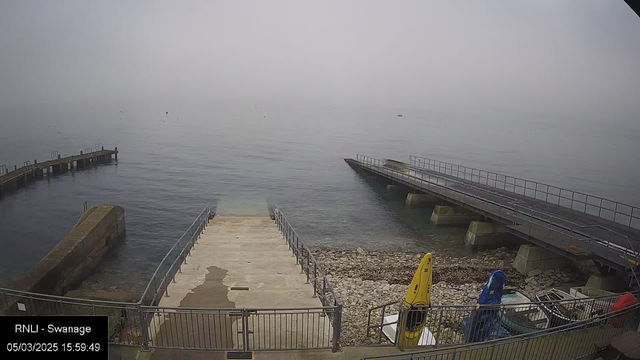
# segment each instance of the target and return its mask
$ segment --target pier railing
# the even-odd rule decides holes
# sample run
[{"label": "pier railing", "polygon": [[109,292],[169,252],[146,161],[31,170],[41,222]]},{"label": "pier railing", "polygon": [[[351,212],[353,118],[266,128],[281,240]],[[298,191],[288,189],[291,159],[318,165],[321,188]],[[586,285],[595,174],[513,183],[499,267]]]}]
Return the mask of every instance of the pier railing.
[{"label": "pier railing", "polygon": [[154,306],[158,304],[163,295],[167,295],[167,288],[170,282],[175,280],[176,273],[180,272],[182,264],[186,262],[187,257],[209,222],[209,217],[211,213],[211,208],[208,204],[200,213],[189,227],[169,250],[156,269],[140,299],[139,303],[143,305]]},{"label": "pier railing", "polygon": [[313,284],[313,296],[319,298],[324,307],[330,307],[331,311],[327,315],[332,318],[333,322],[334,350],[339,349],[341,328],[342,305],[338,295],[335,292],[330,282],[324,273],[310,250],[302,241],[293,227],[286,218],[280,209],[276,205],[274,208],[274,219],[286,242],[296,259],[296,263],[300,265],[301,273],[306,274],[307,283]]},{"label": "pier railing", "polygon": [[[617,264],[624,263],[626,268],[630,266],[629,262],[620,259],[637,258],[638,254],[634,249],[631,239],[611,231],[599,231],[599,228],[586,226],[542,212],[523,205],[516,201],[511,201],[507,205],[493,201],[457,188],[463,182],[459,180],[426,172],[412,171],[410,167],[399,169],[395,166],[388,166],[386,161],[357,154],[357,161],[364,168],[376,173],[388,176],[392,174],[397,181],[430,193],[434,193],[451,201],[455,201],[473,210],[495,215],[513,222],[512,228],[516,231],[552,244],[565,250],[575,248],[583,250],[588,254],[595,253],[609,261]],[[617,245],[615,242],[625,244],[626,246]]]},{"label": "pier railing", "polygon": [[488,171],[427,158],[410,155],[410,165],[417,167],[466,180],[476,183],[551,203],[635,228],[640,230],[640,208],[616,201],[543,183]]},{"label": "pier railing", "polygon": [[[503,328],[512,333],[529,333],[545,329],[560,328],[564,325],[574,322],[593,318],[613,311],[613,306],[624,293],[593,297],[562,300],[514,303],[495,305],[436,305],[406,310],[401,307],[402,301],[391,302],[369,309],[367,328],[367,337],[373,337],[378,344],[395,344],[400,347],[404,346],[403,341],[406,337],[405,332],[405,327],[397,324],[406,324],[418,319],[426,324],[429,331],[424,339],[428,345],[435,347],[448,346],[488,340],[489,334],[483,332],[477,327],[485,325],[480,321],[471,321],[476,317],[493,317],[496,323],[502,323]],[[388,339],[383,333],[383,328],[392,325],[401,330],[396,332],[396,339]],[[387,322],[384,318],[397,313],[397,320]],[[636,296],[640,296],[640,290],[631,293]],[[551,315],[552,310],[556,310],[559,316]],[[467,331],[462,327],[466,320]]]},{"label": "pier railing", "polygon": [[595,343],[609,340],[613,337],[628,331],[636,331],[639,323],[640,303],[620,310],[614,311],[588,319],[570,323],[556,327],[514,336],[475,343],[467,343],[441,348],[432,348],[425,350],[400,354],[366,357],[365,360],[381,359],[396,360],[428,360],[461,359],[487,360],[528,359],[534,360],[538,359],[571,360],[580,359],[594,354],[599,350]]}]

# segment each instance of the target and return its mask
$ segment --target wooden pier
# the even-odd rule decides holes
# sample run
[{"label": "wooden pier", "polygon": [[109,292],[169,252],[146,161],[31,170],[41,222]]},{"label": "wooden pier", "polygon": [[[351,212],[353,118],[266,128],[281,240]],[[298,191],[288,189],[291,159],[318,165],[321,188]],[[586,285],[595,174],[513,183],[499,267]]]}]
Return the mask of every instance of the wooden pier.
[{"label": "wooden pier", "polygon": [[44,178],[45,174],[51,176],[65,173],[71,170],[87,168],[91,166],[108,163],[114,160],[118,161],[118,151],[117,147],[113,150],[107,150],[103,149],[95,151],[91,149],[86,149],[78,155],[74,155],[62,158],[59,154],[56,159],[41,162],[36,161],[38,160],[24,162],[23,166],[19,168],[16,164],[11,172],[5,165],[0,166],[0,197],[23,187],[29,183]]}]

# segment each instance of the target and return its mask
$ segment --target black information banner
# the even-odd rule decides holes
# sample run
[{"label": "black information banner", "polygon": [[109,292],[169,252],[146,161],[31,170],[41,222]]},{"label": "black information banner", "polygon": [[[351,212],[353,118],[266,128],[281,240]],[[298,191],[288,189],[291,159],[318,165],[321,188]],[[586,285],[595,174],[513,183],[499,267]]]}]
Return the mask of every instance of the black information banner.
[{"label": "black information banner", "polygon": [[0,336],[1,342],[0,359],[49,359],[54,358],[108,360],[108,316],[0,316]]}]

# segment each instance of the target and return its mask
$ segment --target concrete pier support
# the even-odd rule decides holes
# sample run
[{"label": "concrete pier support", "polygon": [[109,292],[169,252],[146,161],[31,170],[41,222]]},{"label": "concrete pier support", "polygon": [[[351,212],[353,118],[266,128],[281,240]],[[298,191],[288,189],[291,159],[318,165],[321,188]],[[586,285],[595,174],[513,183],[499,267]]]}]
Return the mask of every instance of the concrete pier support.
[{"label": "concrete pier support", "polygon": [[474,246],[498,245],[504,243],[510,235],[506,231],[504,225],[498,223],[477,221],[471,221],[467,232],[464,239],[465,243]]},{"label": "concrete pier support", "polygon": [[622,277],[616,276],[607,276],[599,274],[591,274],[586,284],[587,287],[614,292],[620,292],[625,290],[626,285],[622,279]]},{"label": "concrete pier support", "polygon": [[432,203],[437,203],[441,201],[440,199],[435,196],[427,194],[408,193],[406,199],[405,203],[408,205],[414,205]]},{"label": "concrete pier support", "polygon": [[548,250],[534,245],[527,244],[520,247],[513,265],[520,273],[526,275],[531,271],[535,269],[539,269],[544,270],[550,268],[556,268],[565,266],[569,264],[570,260]]},{"label": "concrete pier support", "polygon": [[478,214],[472,212],[464,208],[458,206],[454,206],[436,205],[434,209],[430,220],[436,225],[458,225],[462,224],[464,225],[468,224],[472,221],[477,220],[481,220],[482,216]]}]

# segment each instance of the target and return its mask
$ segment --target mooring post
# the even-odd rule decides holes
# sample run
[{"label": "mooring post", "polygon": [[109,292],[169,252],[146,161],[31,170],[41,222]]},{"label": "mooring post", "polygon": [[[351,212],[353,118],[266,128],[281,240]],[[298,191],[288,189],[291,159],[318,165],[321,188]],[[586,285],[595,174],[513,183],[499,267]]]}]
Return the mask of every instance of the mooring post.
[{"label": "mooring post", "polygon": [[119,148],[115,147],[115,159],[117,162],[118,158],[118,149]]}]

